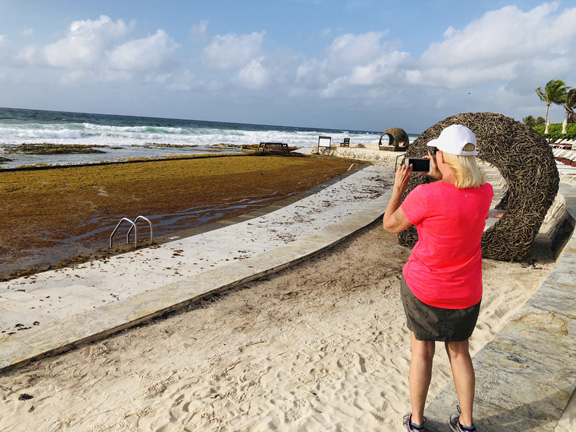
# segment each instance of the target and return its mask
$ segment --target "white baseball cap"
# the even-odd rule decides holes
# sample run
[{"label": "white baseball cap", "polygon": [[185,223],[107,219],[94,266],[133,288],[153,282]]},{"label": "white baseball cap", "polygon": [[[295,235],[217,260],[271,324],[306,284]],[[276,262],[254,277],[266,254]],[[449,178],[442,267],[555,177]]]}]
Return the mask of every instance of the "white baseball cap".
[{"label": "white baseball cap", "polygon": [[468,128],[462,125],[452,125],[443,129],[439,137],[428,142],[427,146],[435,147],[446,153],[463,156],[474,156],[478,155],[476,138],[473,132]]}]

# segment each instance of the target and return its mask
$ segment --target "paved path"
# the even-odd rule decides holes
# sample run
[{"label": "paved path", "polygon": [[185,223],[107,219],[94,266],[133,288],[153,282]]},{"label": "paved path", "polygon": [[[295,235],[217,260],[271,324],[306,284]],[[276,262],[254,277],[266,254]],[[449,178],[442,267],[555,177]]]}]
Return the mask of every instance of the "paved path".
[{"label": "paved path", "polygon": [[235,224],[174,241],[101,260],[0,283],[0,369],[23,363],[50,353],[56,353],[78,343],[97,339],[184,306],[208,294],[229,288],[286,267],[334,244],[377,219],[384,212],[393,175],[391,167],[369,166],[321,188],[317,192],[273,212]]}]

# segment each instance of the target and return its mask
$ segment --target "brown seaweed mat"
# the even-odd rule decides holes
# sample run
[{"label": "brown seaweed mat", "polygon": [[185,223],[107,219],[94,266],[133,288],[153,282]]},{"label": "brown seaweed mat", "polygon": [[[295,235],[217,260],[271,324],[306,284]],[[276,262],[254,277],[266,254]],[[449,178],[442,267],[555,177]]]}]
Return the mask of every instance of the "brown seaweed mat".
[{"label": "brown seaweed mat", "polygon": [[[498,168],[507,185],[507,189],[502,199],[496,208],[505,210],[504,216],[483,234],[482,243],[484,257],[504,261],[520,261],[526,258],[548,210],[553,202],[558,191],[559,177],[552,151],[543,137],[525,125],[501,114],[489,113],[463,113],[448,118],[429,128],[412,143],[406,153],[406,157],[422,157],[427,154],[427,143],[438,136],[445,127],[454,124],[461,124],[470,128],[477,137],[479,158]],[[399,241],[402,245],[411,247],[417,242],[417,231],[413,227],[399,234]],[[405,195],[418,185],[433,180],[422,176],[412,176]]]},{"label": "brown seaweed mat", "polygon": [[[311,157],[255,156],[220,156],[180,160],[169,160],[14,171],[0,171],[0,280],[13,277],[25,270],[34,271],[47,269],[56,265],[86,260],[88,255],[102,248],[107,251],[110,235],[120,219],[125,217],[134,220],[139,214],[149,218],[154,225],[154,237],[167,235],[250,212],[308,190],[346,172],[350,165],[350,161]],[[116,244],[123,244],[124,235],[119,232]],[[141,243],[150,238],[146,235]]]}]

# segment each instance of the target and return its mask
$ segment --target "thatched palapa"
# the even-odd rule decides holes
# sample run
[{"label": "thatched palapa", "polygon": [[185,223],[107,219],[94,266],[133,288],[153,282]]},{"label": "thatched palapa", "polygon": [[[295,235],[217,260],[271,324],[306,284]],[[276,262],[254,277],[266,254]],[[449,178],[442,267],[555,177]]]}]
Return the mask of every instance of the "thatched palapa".
[{"label": "thatched palapa", "polygon": [[[483,257],[505,261],[516,261],[525,259],[545,217],[558,192],[559,177],[552,151],[544,138],[527,126],[503,115],[491,113],[465,113],[450,117],[429,128],[412,143],[405,157],[424,157],[427,153],[427,142],[438,137],[444,128],[453,124],[461,124],[471,129],[477,137],[479,158],[497,167],[507,184],[507,189],[502,199],[496,208],[505,210],[504,216],[494,225],[485,232],[482,238]],[[412,227],[398,235],[401,244],[412,247],[417,242],[417,231]],[[412,177],[404,195],[420,184],[434,181],[427,177],[418,175]]]}]

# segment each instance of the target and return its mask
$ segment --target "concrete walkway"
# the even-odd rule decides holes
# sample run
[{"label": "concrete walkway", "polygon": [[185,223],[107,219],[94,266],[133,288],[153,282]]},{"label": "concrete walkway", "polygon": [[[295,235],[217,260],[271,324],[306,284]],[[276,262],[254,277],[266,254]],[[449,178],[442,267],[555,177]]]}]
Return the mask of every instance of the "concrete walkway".
[{"label": "concrete walkway", "polygon": [[214,230],[184,238],[175,238],[170,242],[101,260],[0,283],[0,370],[70,348],[75,344],[95,340],[185,306],[208,294],[224,290],[289,266],[338,242],[377,219],[384,212],[393,178],[393,169],[382,166],[368,166],[338,180],[324,185],[307,197],[266,214]]}]

